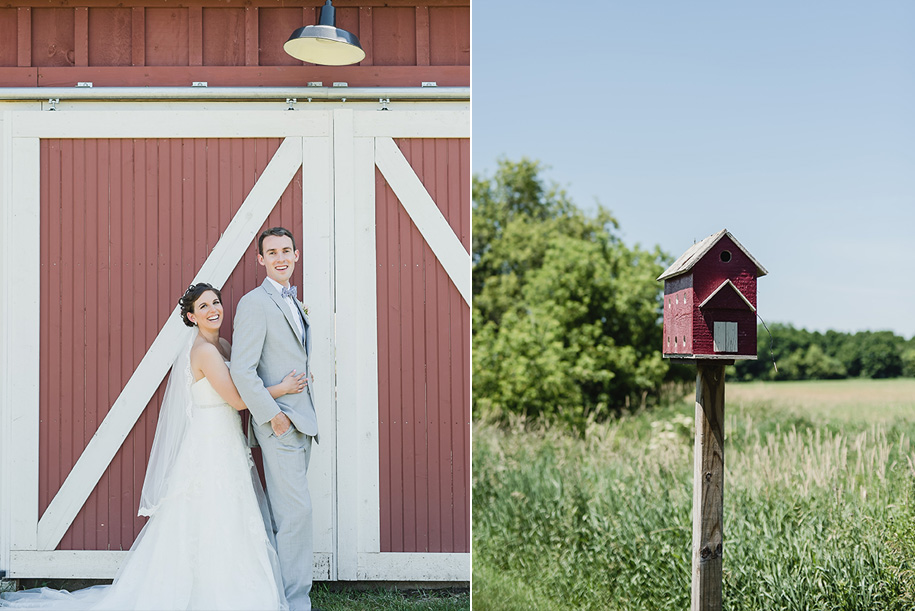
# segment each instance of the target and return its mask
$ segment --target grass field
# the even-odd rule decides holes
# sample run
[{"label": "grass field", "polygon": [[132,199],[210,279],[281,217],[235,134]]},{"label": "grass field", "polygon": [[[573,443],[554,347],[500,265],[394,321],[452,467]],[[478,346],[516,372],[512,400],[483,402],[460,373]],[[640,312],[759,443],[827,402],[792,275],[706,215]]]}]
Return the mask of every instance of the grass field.
[{"label": "grass field", "polygon": [[[463,611],[470,610],[470,595],[466,588],[436,589],[408,589],[351,587],[341,583],[316,582],[311,595],[313,605],[326,611]],[[47,587],[73,591],[94,585],[111,583],[111,580],[47,580],[30,579],[19,582],[20,589]]]},{"label": "grass field", "polygon": [[[898,610],[915,608],[915,460],[911,439],[915,436],[915,380],[728,384],[726,392],[724,598],[728,610]],[[524,609],[688,609],[690,588],[693,410],[692,396],[675,404],[590,428],[583,439],[557,431],[518,426],[510,431],[479,423],[474,427],[473,572],[473,608],[478,611]]]}]

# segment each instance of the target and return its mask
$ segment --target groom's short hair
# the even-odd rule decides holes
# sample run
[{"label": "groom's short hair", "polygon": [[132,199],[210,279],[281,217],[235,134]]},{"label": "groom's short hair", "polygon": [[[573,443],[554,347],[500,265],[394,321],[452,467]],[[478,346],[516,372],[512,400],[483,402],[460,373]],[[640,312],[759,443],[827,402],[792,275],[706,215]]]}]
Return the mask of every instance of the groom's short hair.
[{"label": "groom's short hair", "polygon": [[294,236],[287,228],[277,226],[268,229],[261,233],[258,239],[258,253],[263,256],[263,242],[266,237],[271,236],[287,236],[292,240],[293,250],[297,250]]}]

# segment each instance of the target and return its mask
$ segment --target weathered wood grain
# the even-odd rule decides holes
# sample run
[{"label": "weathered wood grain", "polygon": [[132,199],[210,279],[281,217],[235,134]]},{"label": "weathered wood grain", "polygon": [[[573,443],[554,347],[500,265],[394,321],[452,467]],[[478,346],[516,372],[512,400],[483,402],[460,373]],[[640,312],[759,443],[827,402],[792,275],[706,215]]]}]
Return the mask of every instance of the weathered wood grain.
[{"label": "weathered wood grain", "polygon": [[722,607],[723,508],[724,470],[724,369],[727,361],[700,361],[696,362],[698,367],[696,386],[693,522],[692,585],[691,611],[719,611]]}]

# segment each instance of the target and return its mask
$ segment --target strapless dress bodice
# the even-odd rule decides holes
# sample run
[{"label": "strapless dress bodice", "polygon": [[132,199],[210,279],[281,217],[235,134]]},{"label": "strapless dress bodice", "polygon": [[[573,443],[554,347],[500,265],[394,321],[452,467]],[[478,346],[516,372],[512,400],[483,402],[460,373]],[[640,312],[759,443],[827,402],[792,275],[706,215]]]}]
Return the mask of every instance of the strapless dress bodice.
[{"label": "strapless dress bodice", "polygon": [[214,407],[228,405],[219,394],[212,386],[208,379],[204,377],[192,384],[191,389],[192,396],[194,403],[197,407]]}]

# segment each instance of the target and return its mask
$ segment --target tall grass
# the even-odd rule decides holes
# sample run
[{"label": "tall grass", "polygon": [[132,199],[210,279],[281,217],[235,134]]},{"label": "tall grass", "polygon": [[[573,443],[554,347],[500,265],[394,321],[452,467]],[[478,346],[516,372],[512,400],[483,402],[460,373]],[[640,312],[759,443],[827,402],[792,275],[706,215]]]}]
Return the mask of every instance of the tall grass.
[{"label": "tall grass", "polygon": [[[474,429],[474,526],[473,609],[688,609],[690,593],[692,476],[692,402],[684,401],[678,405],[590,427],[583,438],[521,424],[508,429],[477,423]],[[915,608],[915,459],[911,450],[915,419],[832,421],[825,407],[814,417],[778,409],[771,401],[729,402],[726,408],[724,562],[724,597],[727,610],[774,609],[898,610]]]}]

